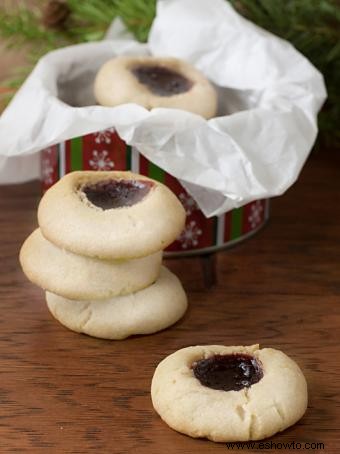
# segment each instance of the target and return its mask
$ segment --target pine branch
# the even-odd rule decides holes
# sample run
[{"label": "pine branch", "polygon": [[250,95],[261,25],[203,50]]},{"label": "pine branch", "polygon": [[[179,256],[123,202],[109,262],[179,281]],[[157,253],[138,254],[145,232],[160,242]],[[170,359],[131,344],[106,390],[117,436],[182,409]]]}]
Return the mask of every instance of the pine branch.
[{"label": "pine branch", "polygon": [[119,16],[122,18],[126,26],[135,36],[139,41],[146,42],[150,28],[156,12],[156,0],[134,0],[133,2],[124,0],[116,0],[117,14]]},{"label": "pine branch", "polygon": [[90,25],[94,26],[99,25],[100,28],[106,24],[108,26],[117,14],[116,2],[113,0],[89,0],[85,1],[73,0],[68,0],[67,4],[71,8],[73,18],[75,22],[91,24]]},{"label": "pine branch", "polygon": [[41,14],[40,10],[34,8],[29,10],[20,5],[19,9],[14,12],[9,12],[3,9],[0,9],[0,37],[5,38],[9,47],[19,47],[32,44],[37,48],[41,49],[40,55],[47,48],[54,49],[57,44],[68,41],[57,31],[45,29],[41,23]]}]

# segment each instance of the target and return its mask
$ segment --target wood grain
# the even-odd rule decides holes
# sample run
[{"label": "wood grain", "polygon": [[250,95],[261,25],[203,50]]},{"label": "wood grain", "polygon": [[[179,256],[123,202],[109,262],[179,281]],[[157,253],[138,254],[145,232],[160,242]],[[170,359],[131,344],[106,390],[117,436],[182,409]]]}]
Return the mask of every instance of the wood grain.
[{"label": "wood grain", "polygon": [[181,278],[189,296],[190,308],[185,317],[172,328],[151,336],[140,336],[116,342],[95,339],[67,331],[49,315],[44,301],[43,292],[25,279],[18,265],[18,250],[24,239],[36,226],[36,209],[39,197],[39,185],[34,183],[0,188],[0,228],[1,234],[0,257],[0,308],[0,452],[57,453],[160,453],[175,454],[233,452],[224,445],[190,438],[170,430],[153,411],[149,390],[154,368],[164,356],[184,346],[209,343],[234,344],[258,343],[282,349],[299,362],[308,380],[310,397],[309,408],[304,418],[295,426],[271,439],[276,442],[323,442],[326,449],[312,452],[339,453],[340,377],[339,345],[340,307],[340,153],[324,152],[311,158],[296,185],[284,196],[273,201],[271,221],[255,238],[217,255],[218,284],[208,291],[204,287],[200,260],[195,258],[169,260],[167,264]]}]

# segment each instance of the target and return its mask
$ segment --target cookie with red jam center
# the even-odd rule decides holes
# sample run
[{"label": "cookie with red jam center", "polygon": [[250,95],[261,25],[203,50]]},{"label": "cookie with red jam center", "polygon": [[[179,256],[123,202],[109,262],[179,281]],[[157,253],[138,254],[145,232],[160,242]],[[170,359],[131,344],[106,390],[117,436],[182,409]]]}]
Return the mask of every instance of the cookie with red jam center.
[{"label": "cookie with red jam center", "polygon": [[157,367],[152,380],[151,395],[154,408],[163,420],[173,429],[193,437],[202,437],[218,442],[258,440],[271,436],[296,423],[306,411],[308,398],[306,381],[302,372],[297,364],[281,351],[269,348],[260,349],[258,345],[248,346],[232,346],[208,345],[183,348],[163,359]]},{"label": "cookie with red jam center", "polygon": [[215,116],[217,111],[217,91],[202,73],[185,61],[175,58],[166,58],[147,56],[140,57],[122,56],[108,61],[100,68],[95,79],[94,92],[97,102],[102,105],[114,107],[122,104],[131,103],[139,104],[147,109],[151,109],[159,107],[185,110],[202,116],[207,119]]},{"label": "cookie with red jam center", "polygon": [[132,172],[108,172],[81,171],[67,174],[46,192],[38,207],[38,221],[43,236],[58,247],[80,255],[105,259],[131,259],[147,256],[164,249],[176,239],[183,229],[185,221],[185,211],[176,196],[163,184]]}]

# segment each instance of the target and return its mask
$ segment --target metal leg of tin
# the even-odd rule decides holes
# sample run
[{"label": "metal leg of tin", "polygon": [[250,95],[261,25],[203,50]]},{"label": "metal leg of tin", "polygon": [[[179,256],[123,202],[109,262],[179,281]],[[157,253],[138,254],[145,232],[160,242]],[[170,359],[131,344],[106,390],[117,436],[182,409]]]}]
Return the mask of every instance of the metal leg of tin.
[{"label": "metal leg of tin", "polygon": [[202,268],[203,278],[204,285],[206,289],[210,289],[212,287],[217,284],[217,269],[216,256],[215,252],[210,254],[205,254],[201,256],[201,264]]}]

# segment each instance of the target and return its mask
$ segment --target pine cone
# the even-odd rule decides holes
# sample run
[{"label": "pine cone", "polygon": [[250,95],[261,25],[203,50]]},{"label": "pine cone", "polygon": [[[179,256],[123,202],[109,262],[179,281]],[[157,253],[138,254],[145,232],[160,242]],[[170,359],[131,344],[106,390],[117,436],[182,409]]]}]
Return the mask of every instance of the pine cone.
[{"label": "pine cone", "polygon": [[57,0],[52,0],[48,2],[48,3],[43,13],[42,22],[46,28],[53,28],[57,29],[63,28],[68,17],[70,13],[69,6],[65,2]]}]

